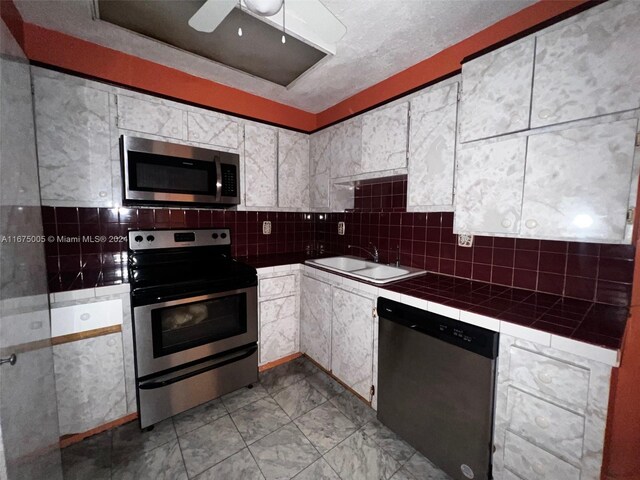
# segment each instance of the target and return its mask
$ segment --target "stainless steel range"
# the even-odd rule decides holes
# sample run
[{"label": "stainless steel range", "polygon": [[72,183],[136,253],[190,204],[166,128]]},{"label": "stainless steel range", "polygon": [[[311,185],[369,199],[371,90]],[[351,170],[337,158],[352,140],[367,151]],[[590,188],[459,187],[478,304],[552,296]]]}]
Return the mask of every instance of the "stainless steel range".
[{"label": "stainless steel range", "polygon": [[133,319],[138,407],[140,426],[144,428],[176,414],[234,390],[258,381],[257,354],[257,276],[254,268],[236,261],[231,257],[230,233],[228,229],[197,229],[193,230],[138,230],[129,232],[129,270]]}]

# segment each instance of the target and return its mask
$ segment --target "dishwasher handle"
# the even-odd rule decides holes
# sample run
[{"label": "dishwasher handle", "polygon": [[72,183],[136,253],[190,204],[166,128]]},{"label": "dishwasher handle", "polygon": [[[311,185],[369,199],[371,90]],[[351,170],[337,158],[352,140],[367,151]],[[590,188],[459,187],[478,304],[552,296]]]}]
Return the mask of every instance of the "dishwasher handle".
[{"label": "dishwasher handle", "polygon": [[498,352],[499,334],[487,329],[466,323],[382,297],[378,297],[377,310],[380,318],[396,323],[416,331],[491,359],[497,358]]}]

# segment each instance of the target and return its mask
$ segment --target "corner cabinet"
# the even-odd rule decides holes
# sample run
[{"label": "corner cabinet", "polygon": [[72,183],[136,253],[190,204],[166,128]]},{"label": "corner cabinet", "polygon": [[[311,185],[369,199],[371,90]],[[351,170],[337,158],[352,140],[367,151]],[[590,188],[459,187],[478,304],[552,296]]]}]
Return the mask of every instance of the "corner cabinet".
[{"label": "corner cabinet", "polygon": [[110,131],[110,105],[108,92],[86,86],[84,81],[70,77],[66,79],[48,77],[46,73],[38,69],[33,71],[34,106],[41,196],[43,205],[62,206],[113,207]]},{"label": "corner cabinet", "polygon": [[362,172],[366,173],[404,168],[407,164],[407,149],[409,114],[409,103],[405,102],[400,104],[362,115]]},{"label": "corner cabinet", "polygon": [[459,129],[460,142],[464,143],[472,141],[524,130],[529,127],[529,120],[534,60],[535,37],[529,37],[525,39],[465,63],[462,68],[462,88]]},{"label": "corner cabinet", "polygon": [[416,97],[411,100],[411,119],[409,133],[408,178],[407,207],[408,211],[440,211],[453,209],[455,158],[457,102],[458,96],[458,82],[433,89]]},{"label": "corner cabinet", "polygon": [[575,480],[600,480],[611,373],[611,367],[564,352],[501,334],[500,339],[496,393],[494,433],[493,475],[496,480],[508,480],[516,478],[527,480],[558,479]]},{"label": "corner cabinet", "polygon": [[309,206],[309,158],[310,152],[309,135],[285,130],[279,130],[278,135],[278,206],[282,208],[308,210]]},{"label": "corner cabinet", "polygon": [[331,361],[332,372],[347,385],[364,398],[371,400],[370,390],[373,383],[373,335],[375,299],[358,293],[334,286],[332,290],[332,328]]},{"label": "corner cabinet", "polygon": [[278,139],[277,130],[270,127],[254,124],[246,124],[245,129],[245,180],[245,207],[275,207],[277,203],[277,157]]},{"label": "corner cabinet", "polygon": [[603,5],[599,10],[585,12],[574,21],[550,28],[537,35],[531,118],[532,127],[538,127],[611,113],[640,108],[640,63],[636,60],[640,49],[640,9],[637,2],[613,2]]},{"label": "corner cabinet", "polygon": [[313,359],[325,369],[330,370],[331,365],[332,296],[330,284],[303,274],[301,281],[300,337],[300,349]]}]

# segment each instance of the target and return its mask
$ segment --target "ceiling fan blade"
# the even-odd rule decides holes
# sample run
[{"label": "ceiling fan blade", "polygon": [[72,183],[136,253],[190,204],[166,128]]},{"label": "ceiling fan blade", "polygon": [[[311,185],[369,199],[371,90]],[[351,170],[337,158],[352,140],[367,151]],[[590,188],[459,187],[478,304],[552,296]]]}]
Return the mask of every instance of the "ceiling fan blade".
[{"label": "ceiling fan blade", "polygon": [[189,19],[188,24],[197,31],[209,33],[213,32],[224,19],[233,9],[238,4],[237,0],[207,0],[199,10]]}]

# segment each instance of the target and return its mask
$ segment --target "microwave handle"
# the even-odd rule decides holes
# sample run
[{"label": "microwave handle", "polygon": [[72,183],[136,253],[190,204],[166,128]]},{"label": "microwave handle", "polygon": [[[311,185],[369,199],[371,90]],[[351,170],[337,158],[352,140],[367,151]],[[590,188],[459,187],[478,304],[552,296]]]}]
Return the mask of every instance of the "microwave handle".
[{"label": "microwave handle", "polygon": [[221,166],[221,162],[220,157],[216,156],[214,159],[216,170],[216,201],[219,202],[221,201],[222,191],[222,187]]}]

